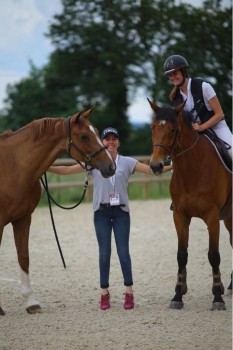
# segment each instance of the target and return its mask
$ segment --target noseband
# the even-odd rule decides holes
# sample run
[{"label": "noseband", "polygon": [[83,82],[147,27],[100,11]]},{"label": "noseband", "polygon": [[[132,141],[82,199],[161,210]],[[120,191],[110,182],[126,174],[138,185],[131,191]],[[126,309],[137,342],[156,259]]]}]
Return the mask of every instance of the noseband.
[{"label": "noseband", "polygon": [[68,117],[66,120],[66,128],[69,139],[68,143],[67,152],[70,157],[73,158],[70,153],[71,147],[75,147],[73,148],[80,153],[84,158],[85,164],[85,169],[87,165],[90,165],[91,158],[95,157],[95,156],[101,152],[101,151],[106,150],[106,147],[104,146],[100,147],[98,150],[94,151],[91,153],[85,153],[78,147],[73,143],[71,133],[70,121],[71,117]]}]

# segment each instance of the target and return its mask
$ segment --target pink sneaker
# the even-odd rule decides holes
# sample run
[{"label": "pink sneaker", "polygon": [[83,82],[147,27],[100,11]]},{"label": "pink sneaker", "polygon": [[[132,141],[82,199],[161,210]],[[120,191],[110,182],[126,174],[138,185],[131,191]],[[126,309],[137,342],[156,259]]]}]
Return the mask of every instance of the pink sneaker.
[{"label": "pink sneaker", "polygon": [[101,293],[100,309],[102,310],[106,310],[110,308],[110,295],[109,293],[105,295],[102,295]]},{"label": "pink sneaker", "polygon": [[123,306],[125,310],[129,310],[134,308],[134,298],[133,294],[124,293],[125,297],[125,301]]}]

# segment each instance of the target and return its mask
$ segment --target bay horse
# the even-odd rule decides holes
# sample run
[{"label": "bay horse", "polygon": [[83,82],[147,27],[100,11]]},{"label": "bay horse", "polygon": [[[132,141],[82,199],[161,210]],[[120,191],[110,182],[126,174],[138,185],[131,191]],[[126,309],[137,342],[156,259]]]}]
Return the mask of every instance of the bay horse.
[{"label": "bay horse", "polygon": [[[114,175],[116,167],[114,162],[108,150],[103,145],[98,135],[97,129],[93,127],[89,120],[89,116],[93,108],[83,113],[78,113],[68,118],[44,118],[33,121],[15,132],[7,131],[0,136],[0,166],[1,170],[0,175],[0,245],[4,228],[8,223],[12,224],[20,271],[21,283],[21,292],[27,303],[26,309],[28,313],[36,313],[42,311],[39,303],[32,294],[29,275],[29,234],[32,214],[40,200],[41,194],[40,178],[57,158],[62,153],[66,151],[70,157],[100,170],[102,176],[107,177]],[[5,314],[0,305],[0,316]]]},{"label": "bay horse", "polygon": [[[175,296],[171,301],[169,307],[175,309],[181,309],[184,305],[182,298],[187,292],[186,269],[188,258],[189,227],[191,222],[192,217],[201,218],[208,227],[209,241],[208,259],[212,269],[213,280],[212,291],[214,297],[211,310],[225,310],[225,303],[222,297],[224,293],[224,289],[219,268],[220,264],[219,241],[220,229],[220,220],[224,221],[225,226],[229,232],[231,246],[232,244],[232,174],[230,170],[226,168],[209,140],[204,135],[193,130],[191,117],[190,113],[184,111],[185,102],[174,108],[170,106],[166,106],[160,107],[148,99],[151,107],[155,113],[155,116],[151,126],[152,130],[152,139],[153,149],[150,164],[152,171],[156,174],[161,174],[164,166],[164,162],[171,159],[173,164],[173,171],[170,183],[170,193],[174,207],[173,212],[173,217],[178,239],[178,249],[177,254],[178,270],[177,281],[175,289]],[[232,279],[228,289],[232,291]]]}]

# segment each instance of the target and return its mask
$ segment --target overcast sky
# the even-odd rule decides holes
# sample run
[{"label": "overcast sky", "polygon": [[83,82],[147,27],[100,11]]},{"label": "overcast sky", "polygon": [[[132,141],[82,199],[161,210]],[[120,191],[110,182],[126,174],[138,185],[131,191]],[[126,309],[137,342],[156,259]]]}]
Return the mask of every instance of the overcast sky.
[{"label": "overcast sky", "polygon": [[[30,68],[29,59],[39,68],[48,62],[48,56],[54,49],[49,41],[44,35],[48,28],[53,15],[60,12],[62,8],[60,0],[0,0],[0,91],[0,108],[2,108],[5,95],[5,91],[7,83],[15,83],[24,77],[28,76]],[[129,109],[129,116],[131,121],[150,122],[151,114],[151,110],[142,91],[136,98],[134,102]],[[189,1],[197,6],[202,4],[202,0]],[[228,5],[231,4],[231,0],[224,0],[224,3]],[[178,2],[190,2],[183,0]]]}]

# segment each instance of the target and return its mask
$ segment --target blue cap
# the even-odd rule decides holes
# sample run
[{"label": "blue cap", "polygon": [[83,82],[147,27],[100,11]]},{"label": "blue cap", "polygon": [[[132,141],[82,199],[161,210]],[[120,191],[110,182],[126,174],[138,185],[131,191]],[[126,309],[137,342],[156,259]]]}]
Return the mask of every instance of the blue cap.
[{"label": "blue cap", "polygon": [[107,127],[109,128],[104,129],[101,136],[102,139],[107,138],[105,137],[109,134],[114,134],[119,140],[119,135],[117,129],[111,127]]}]

